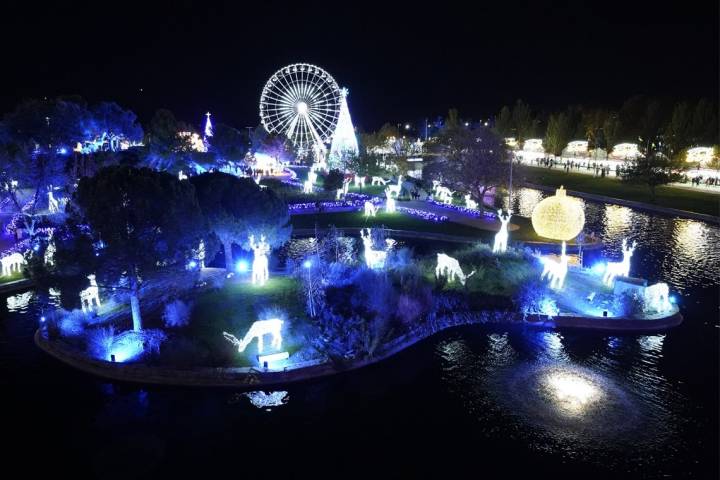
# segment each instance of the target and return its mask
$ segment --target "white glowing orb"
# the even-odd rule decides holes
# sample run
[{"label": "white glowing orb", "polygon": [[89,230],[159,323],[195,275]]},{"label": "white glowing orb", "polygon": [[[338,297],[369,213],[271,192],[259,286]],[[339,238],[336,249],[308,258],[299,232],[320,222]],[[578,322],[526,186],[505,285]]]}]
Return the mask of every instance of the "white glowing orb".
[{"label": "white glowing orb", "polygon": [[559,371],[555,371],[547,375],[544,380],[544,384],[551,394],[559,409],[569,414],[579,414],[586,410],[588,407],[597,402],[602,398],[602,391],[590,380],[580,375],[571,372]]},{"label": "white glowing orb", "polygon": [[223,332],[224,338],[234,345],[238,347],[238,352],[242,353],[253,339],[257,338],[258,344],[258,353],[262,353],[264,349],[264,335],[268,334],[272,336],[271,347],[276,349],[280,349],[282,345],[282,338],[281,331],[284,321],[279,319],[256,320],[245,335],[242,340],[227,332]]},{"label": "white glowing orb", "polygon": [[540,236],[552,239],[567,241],[573,239],[582,231],[585,221],[585,216],[582,204],[577,199],[567,196],[565,189],[561,186],[556,192],[555,196],[545,198],[534,207],[531,217],[533,228]]}]

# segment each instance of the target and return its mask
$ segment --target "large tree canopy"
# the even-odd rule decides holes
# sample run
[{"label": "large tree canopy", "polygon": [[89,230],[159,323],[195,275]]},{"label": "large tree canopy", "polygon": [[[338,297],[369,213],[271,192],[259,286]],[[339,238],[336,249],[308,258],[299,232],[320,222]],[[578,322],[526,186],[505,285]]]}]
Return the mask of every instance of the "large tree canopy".
[{"label": "large tree canopy", "polygon": [[157,270],[174,265],[183,265],[202,236],[204,224],[193,186],[188,182],[178,180],[174,175],[145,168],[139,169],[127,166],[113,166],[102,169],[94,177],[81,179],[75,195],[75,201],[84,219],[89,225],[94,236],[105,244],[99,259],[102,276],[118,281],[125,274],[129,281],[134,329],[141,329],[138,291],[139,278],[148,278]]},{"label": "large tree canopy", "polygon": [[248,237],[264,235],[272,247],[278,246],[286,242],[290,235],[289,216],[286,204],[270,189],[262,189],[251,178],[239,178],[225,173],[214,172],[190,177],[190,182],[194,185],[199,203],[211,231],[218,237],[225,250],[226,267],[230,272],[233,268],[232,257],[232,244],[235,243],[245,249],[249,248]]}]

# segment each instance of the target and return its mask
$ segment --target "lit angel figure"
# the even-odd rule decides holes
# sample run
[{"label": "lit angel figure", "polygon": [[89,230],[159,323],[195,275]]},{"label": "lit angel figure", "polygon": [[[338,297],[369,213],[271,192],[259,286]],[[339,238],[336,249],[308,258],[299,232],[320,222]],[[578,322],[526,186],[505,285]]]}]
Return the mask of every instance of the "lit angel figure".
[{"label": "lit angel figure", "polygon": [[258,353],[263,353],[264,347],[264,335],[268,334],[272,336],[271,347],[276,349],[280,349],[282,345],[282,337],[281,332],[283,320],[275,319],[262,320],[255,321],[245,335],[242,340],[227,332],[223,332],[224,338],[237,347],[239,353],[243,353],[250,342],[257,337],[258,349]]},{"label": "lit angel figure", "polygon": [[2,264],[2,276],[10,276],[15,272],[19,273],[22,267],[26,262],[22,254],[15,252],[0,259],[0,263]]},{"label": "lit angel figure", "polygon": [[473,270],[470,274],[466,275],[463,272],[458,260],[443,253],[437,253],[437,263],[435,271],[436,278],[445,275],[450,283],[454,281],[456,276],[460,282],[464,287],[467,279],[477,272]]},{"label": "lit angel figure", "polygon": [[656,284],[645,288],[643,297],[645,304],[647,310],[655,311],[659,313],[663,313],[672,309],[672,305],[669,299],[669,286],[665,283],[658,283]]},{"label": "lit angel figure", "polygon": [[466,194],[464,198],[465,200],[466,207],[469,209],[477,209],[477,202],[473,200],[472,199],[469,194]]},{"label": "lit angel figure", "polygon": [[396,211],[396,203],[395,199],[391,196],[390,192],[387,188],[385,191],[386,198],[386,202],[385,206],[387,214],[388,213],[395,213]]},{"label": "lit angel figure", "polygon": [[502,253],[507,250],[508,234],[508,227],[509,221],[511,217],[511,213],[508,212],[508,214],[504,216],[502,214],[502,210],[498,210],[498,219],[501,223],[501,227],[497,234],[495,235],[493,251],[495,253]]},{"label": "lit angel figure", "polygon": [[313,192],[313,184],[311,180],[306,180],[303,185],[303,193],[305,194],[309,194]]},{"label": "lit angel figure", "polygon": [[608,262],[606,266],[605,273],[603,277],[603,283],[608,286],[612,286],[616,276],[629,276],[630,270],[630,260],[633,254],[637,244],[634,240],[633,243],[629,248],[627,245],[627,239],[623,239],[622,245],[623,259],[621,262]]},{"label": "lit angel figure", "polygon": [[375,217],[378,209],[378,207],[371,202],[369,201],[365,201],[364,206],[364,213],[365,217]]},{"label": "lit angel figure", "polygon": [[557,261],[549,257],[541,257],[540,260],[544,267],[541,276],[541,280],[547,276],[550,280],[550,288],[559,290],[563,288],[565,278],[567,274],[568,264],[568,258],[566,255],[566,243],[564,240],[562,243],[560,259]]},{"label": "lit angel figure", "polygon": [[90,286],[80,292],[81,305],[83,312],[92,310],[94,303],[97,307],[101,306],[99,295],[99,288],[96,281],[96,276],[93,274],[87,276],[90,282]]},{"label": "lit angel figure", "polygon": [[382,177],[376,176],[372,176],[371,183],[372,186],[379,185],[385,186],[388,182],[388,181],[383,179]]},{"label": "lit angel figure", "polygon": [[386,257],[387,259],[387,252],[397,243],[392,239],[385,239],[386,245],[385,250],[377,250],[373,249],[373,243],[371,231],[368,227],[367,229],[360,229],[360,235],[363,242],[366,264],[368,268],[377,269],[384,268]]},{"label": "lit angel figure", "polygon": [[270,247],[266,240],[265,236],[261,234],[260,242],[256,243],[254,235],[250,235],[249,240],[250,246],[254,253],[254,257],[252,267],[252,283],[262,286],[266,283],[269,277],[268,262],[268,255],[270,251]]},{"label": "lit angel figure", "polygon": [[402,188],[402,176],[401,174],[398,178],[397,184],[393,185],[392,184],[387,187],[391,194],[394,194],[396,197],[399,196]]},{"label": "lit angel figure", "polygon": [[353,179],[355,188],[364,188],[365,186],[366,177],[355,174]]}]

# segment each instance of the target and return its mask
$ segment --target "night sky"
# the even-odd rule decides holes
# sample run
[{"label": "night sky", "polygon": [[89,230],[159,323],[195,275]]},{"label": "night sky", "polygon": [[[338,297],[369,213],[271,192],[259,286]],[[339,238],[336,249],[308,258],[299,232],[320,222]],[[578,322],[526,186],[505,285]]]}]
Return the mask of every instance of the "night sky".
[{"label": "night sky", "polygon": [[93,2],[88,4],[61,2],[49,7],[40,2],[24,1],[13,7],[4,5],[0,14],[0,37],[3,47],[2,75],[5,88],[0,100],[0,112],[9,111],[21,98],[78,94],[90,101],[114,100],[136,112],[146,122],[157,107],[171,108],[180,119],[200,125],[204,111],[211,110],[215,120],[241,128],[258,124],[258,98],[263,85],[272,73],[288,63],[311,62],[324,68],[350,90],[349,105],[356,126],[374,130],[386,121],[396,122],[444,115],[449,107],[457,107],[463,117],[479,118],[494,115],[500,106],[521,97],[537,109],[563,108],[569,103],[616,107],[628,96],[638,94],[691,99],[707,96],[718,99],[718,1],[622,2],[522,2],[498,0],[470,8],[471,1],[455,4],[442,0],[429,7],[420,2],[338,2],[322,5],[300,0],[289,4],[260,1],[212,5],[208,2]]}]

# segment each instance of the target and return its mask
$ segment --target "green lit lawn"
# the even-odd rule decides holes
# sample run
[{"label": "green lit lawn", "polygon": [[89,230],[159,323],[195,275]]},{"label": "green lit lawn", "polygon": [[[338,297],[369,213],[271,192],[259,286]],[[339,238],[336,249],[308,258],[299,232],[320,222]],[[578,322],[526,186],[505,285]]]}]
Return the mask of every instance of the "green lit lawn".
[{"label": "green lit lawn", "polygon": [[[272,309],[276,308],[284,313],[285,320],[282,349],[292,354],[300,348],[303,342],[298,327],[307,320],[301,299],[298,294],[298,285],[294,278],[286,277],[271,277],[264,287],[255,286],[245,281],[229,281],[223,288],[203,293],[196,298],[187,333],[192,339],[202,345],[204,350],[213,354],[212,364],[219,365],[246,366],[257,366],[257,340],[253,341],[242,354],[223,337],[223,330],[241,339],[255,320],[271,318]],[[267,350],[271,338],[268,334],[264,339]]]},{"label": "green lit lawn", "polygon": [[[551,170],[546,168],[530,167],[517,167],[527,182],[554,187],[564,185],[566,189],[612,197],[622,199],[647,203],[652,203],[648,186],[623,183],[614,177],[601,178],[579,173],[567,173],[561,170]],[[682,188],[665,186],[656,188],[656,205],[717,216],[720,215],[720,195],[707,192],[690,190]]]},{"label": "green lit lawn", "polygon": [[0,285],[24,279],[25,278],[22,272],[15,272],[8,276],[0,276]]}]

